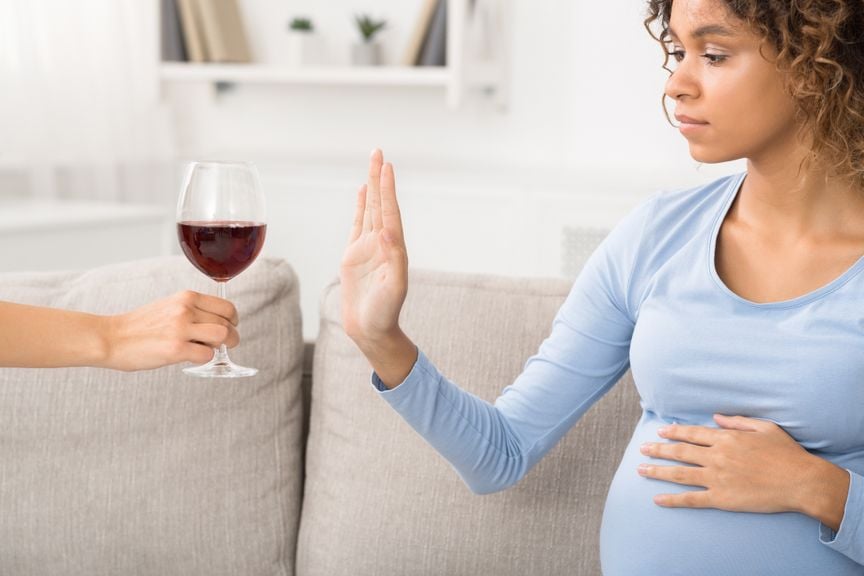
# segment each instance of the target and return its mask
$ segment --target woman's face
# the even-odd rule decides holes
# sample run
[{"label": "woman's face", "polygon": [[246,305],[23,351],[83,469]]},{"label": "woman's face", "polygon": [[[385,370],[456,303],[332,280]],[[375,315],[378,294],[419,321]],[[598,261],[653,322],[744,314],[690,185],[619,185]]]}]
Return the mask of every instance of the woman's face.
[{"label": "woman's face", "polygon": [[691,154],[698,161],[712,163],[744,158],[755,160],[787,156],[797,144],[794,101],[784,89],[783,76],[771,61],[777,53],[744,23],[731,14],[721,0],[674,0],[670,21],[670,60],[674,71],[666,84],[665,94],[676,101],[675,114],[682,134],[688,141]]}]

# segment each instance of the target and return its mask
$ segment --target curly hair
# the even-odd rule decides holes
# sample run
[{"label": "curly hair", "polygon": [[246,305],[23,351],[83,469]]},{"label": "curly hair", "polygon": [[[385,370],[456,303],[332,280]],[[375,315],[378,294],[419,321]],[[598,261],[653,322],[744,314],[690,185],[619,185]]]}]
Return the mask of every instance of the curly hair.
[{"label": "curly hair", "polygon": [[[830,175],[848,180],[858,188],[864,190],[864,0],[722,0],[729,13],[746,23],[776,50],[778,69],[786,75],[787,89],[795,103],[801,124],[811,132],[811,157],[806,161],[826,163]],[[644,24],[650,35],[665,47],[669,39],[669,24],[674,0],[648,0],[648,12]],[[668,52],[663,67],[668,70]],[[659,22],[659,33],[653,29]]]}]

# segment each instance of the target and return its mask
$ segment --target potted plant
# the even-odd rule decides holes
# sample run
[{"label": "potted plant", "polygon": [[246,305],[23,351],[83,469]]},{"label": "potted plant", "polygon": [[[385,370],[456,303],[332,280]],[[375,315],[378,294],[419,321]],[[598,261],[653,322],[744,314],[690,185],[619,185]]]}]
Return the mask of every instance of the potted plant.
[{"label": "potted plant", "polygon": [[296,67],[322,64],[322,49],[320,40],[311,19],[307,17],[298,16],[290,20],[288,24],[288,43],[284,57],[287,64]]},{"label": "potted plant", "polygon": [[314,27],[311,19],[304,17],[294,17],[289,23],[289,29],[293,31],[302,32],[314,32]]},{"label": "potted plant", "polygon": [[379,65],[381,62],[380,44],[374,41],[379,32],[386,28],[386,20],[376,20],[366,14],[357,14],[355,17],[355,22],[361,36],[362,42],[353,46],[352,55],[352,60],[355,65]]}]

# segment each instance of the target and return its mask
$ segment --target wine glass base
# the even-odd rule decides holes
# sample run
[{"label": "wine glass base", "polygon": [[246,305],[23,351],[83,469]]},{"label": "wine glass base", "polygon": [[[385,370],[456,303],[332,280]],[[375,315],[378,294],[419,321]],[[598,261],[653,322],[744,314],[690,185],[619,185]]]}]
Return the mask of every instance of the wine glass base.
[{"label": "wine glass base", "polygon": [[194,367],[188,367],[181,370],[188,375],[203,378],[236,378],[253,376],[258,373],[257,369],[238,365],[230,361],[215,361],[215,360],[203,365]]}]

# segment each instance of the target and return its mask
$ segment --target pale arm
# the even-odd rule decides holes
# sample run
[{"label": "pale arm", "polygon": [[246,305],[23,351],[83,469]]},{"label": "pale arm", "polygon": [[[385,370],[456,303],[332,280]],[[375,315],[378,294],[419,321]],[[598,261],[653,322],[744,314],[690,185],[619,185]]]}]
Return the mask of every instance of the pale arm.
[{"label": "pale arm", "polygon": [[212,347],[225,343],[228,347],[236,345],[239,339],[236,329],[237,315],[233,305],[221,299],[192,292],[183,292],[121,315],[105,316],[72,311],[0,302],[0,367],[31,367],[36,368],[89,366],[129,370],[149,369],[184,361],[205,362],[212,356]]},{"label": "pale arm", "polygon": [[811,465],[804,469],[799,491],[794,499],[792,508],[818,520],[824,525],[834,531],[839,530],[844,514],[850,483],[850,476],[848,471],[824,459],[808,454],[811,459]]}]

